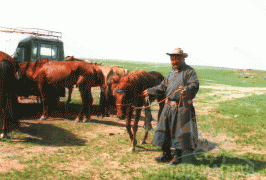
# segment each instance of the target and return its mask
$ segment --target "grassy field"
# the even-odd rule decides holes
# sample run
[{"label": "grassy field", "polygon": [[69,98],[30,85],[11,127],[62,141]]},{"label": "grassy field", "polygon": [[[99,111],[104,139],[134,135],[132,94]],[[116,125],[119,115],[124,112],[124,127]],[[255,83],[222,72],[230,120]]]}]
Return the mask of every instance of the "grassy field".
[{"label": "grassy field", "polygon": [[[154,161],[154,157],[160,156],[161,152],[157,147],[152,146],[151,142],[155,130],[151,130],[146,145],[138,144],[135,152],[128,152],[130,144],[129,138],[124,126],[125,121],[118,120],[115,116],[102,119],[94,115],[89,123],[74,123],[73,118],[64,119],[59,117],[40,122],[35,119],[22,120],[22,129],[13,133],[12,139],[1,139],[0,146],[1,153],[0,158],[0,167],[1,179],[159,179],[262,179],[266,179],[266,129],[266,119],[265,115],[266,109],[265,101],[266,97],[266,90],[253,87],[266,87],[266,72],[262,71],[244,72],[231,69],[219,69],[194,66],[200,79],[200,84],[210,87],[201,88],[194,102],[196,109],[200,143],[203,150],[195,154],[185,153],[182,164],[173,168],[167,164],[159,164]],[[105,60],[102,64],[111,65],[118,65],[130,70],[139,69],[150,71],[158,71],[165,75],[172,69],[168,64],[145,63],[126,61],[117,61]],[[81,103],[79,92],[75,89],[72,103],[68,107],[74,114],[79,112]],[[143,137],[144,133],[142,120],[141,120],[137,136],[138,141]],[[93,91],[94,104],[99,104],[99,91]],[[156,120],[157,105],[152,108],[152,114]],[[151,122],[155,128],[157,120]],[[61,99],[66,102],[66,97]],[[235,86],[244,88],[233,88]]]},{"label": "grassy field", "polygon": [[[232,86],[247,87],[266,87],[266,71],[256,70],[239,70],[227,68],[220,68],[200,66],[195,66],[191,66],[196,70],[200,80],[200,85],[213,85],[220,84]],[[118,65],[122,67],[131,71],[137,69],[142,69],[146,71],[157,71],[161,73],[165,76],[171,71],[171,67],[170,62],[164,63],[158,63],[130,61],[112,60],[94,60],[100,62],[105,65]]]}]

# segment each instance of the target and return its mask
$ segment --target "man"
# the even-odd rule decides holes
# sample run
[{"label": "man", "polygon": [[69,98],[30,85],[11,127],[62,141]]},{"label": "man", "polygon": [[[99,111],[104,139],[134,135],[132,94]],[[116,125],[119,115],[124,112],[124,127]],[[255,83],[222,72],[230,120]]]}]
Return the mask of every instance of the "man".
[{"label": "man", "polygon": [[[160,157],[154,159],[158,162],[169,162],[170,160],[170,165],[176,165],[181,163],[182,159],[182,154],[183,150],[195,150],[198,142],[198,132],[197,125],[195,117],[195,110],[192,103],[192,99],[194,99],[199,89],[199,81],[196,73],[193,68],[186,64],[184,60],[188,55],[179,48],[175,48],[171,53],[165,53],[170,56],[171,62],[173,68],[171,72],[165,78],[161,83],[161,84],[152,88],[146,89],[143,93],[144,96],[148,96],[150,94],[155,95],[158,93],[165,93],[166,97],[171,96],[166,100],[165,105],[159,120],[153,140],[153,145],[162,147],[163,153]],[[175,150],[173,159],[172,157],[170,148],[174,148]],[[175,94],[175,92],[178,88],[178,90]],[[185,112],[185,115],[181,114]],[[182,103],[179,105],[180,101]],[[181,99],[182,96],[183,102]],[[180,111],[178,114],[178,110]]]}]

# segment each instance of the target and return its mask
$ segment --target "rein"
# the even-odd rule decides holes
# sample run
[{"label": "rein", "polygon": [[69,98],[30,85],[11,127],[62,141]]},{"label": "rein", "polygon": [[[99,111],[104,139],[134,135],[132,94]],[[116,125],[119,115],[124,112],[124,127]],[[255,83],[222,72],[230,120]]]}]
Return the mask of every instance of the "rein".
[{"label": "rein", "polygon": [[[172,96],[179,91],[178,88],[177,90],[173,92],[173,93],[162,100],[161,101],[149,106],[145,106],[144,108],[144,106],[140,107],[135,107],[132,109],[145,109],[153,106],[159,104],[163,102]],[[128,103],[130,104],[117,104],[115,105],[119,106],[131,105],[133,103]],[[140,95],[138,96],[142,96],[144,95]]]},{"label": "rein", "polygon": [[163,102],[172,96],[179,91],[178,88],[177,90],[173,92],[173,93],[162,100],[161,101],[149,106],[145,106],[144,108],[144,106],[140,107],[134,107],[134,109],[145,109],[153,106],[159,104]]}]

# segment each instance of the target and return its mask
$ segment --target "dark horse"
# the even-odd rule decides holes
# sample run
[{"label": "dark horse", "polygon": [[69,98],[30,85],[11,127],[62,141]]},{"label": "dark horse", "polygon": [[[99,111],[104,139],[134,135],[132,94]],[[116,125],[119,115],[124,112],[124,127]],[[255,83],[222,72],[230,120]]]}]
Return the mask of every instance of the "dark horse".
[{"label": "dark horse", "polygon": [[103,74],[102,74],[101,70],[94,65],[80,61],[76,61],[60,62],[45,58],[35,62],[26,62],[20,64],[19,75],[24,84],[29,86],[33,86],[37,87],[41,95],[42,100],[43,104],[43,112],[40,120],[45,120],[48,116],[48,106],[58,105],[59,100],[60,96],[65,96],[65,88],[73,87],[73,85],[78,85],[82,100],[82,108],[80,113],[76,119],[76,123],[80,121],[80,117],[83,117],[85,122],[90,119],[91,113],[91,108],[93,100],[91,92],[91,87],[102,86],[104,82]]},{"label": "dark horse", "polygon": [[[116,101],[117,111],[117,115],[120,119],[124,119],[126,114],[127,121],[125,125],[130,137],[131,141],[131,146],[130,151],[134,151],[137,143],[136,138],[136,134],[141,113],[141,109],[135,109],[136,113],[134,122],[132,127],[133,133],[131,129],[131,120],[134,108],[134,106],[138,107],[142,107],[145,103],[145,97],[141,93],[146,89],[155,86],[159,84],[163,81],[164,77],[163,75],[157,72],[146,72],[142,70],[135,70],[122,77],[114,76],[112,78],[112,86],[111,88],[115,97]],[[150,102],[152,102],[156,99],[160,101],[164,98],[164,94],[157,96],[149,95]],[[160,103],[159,106],[160,108],[158,112],[158,118],[160,117],[164,104],[165,103]],[[145,143],[145,141],[148,135],[147,129],[141,143]]]},{"label": "dark horse", "polygon": [[12,130],[17,129],[21,126],[16,114],[19,112],[16,112],[17,108],[17,101],[16,90],[18,89],[17,84],[16,73],[18,69],[18,63],[14,62],[12,57],[5,53],[1,51],[0,52],[0,110],[1,132],[2,130],[1,137],[7,137],[7,133],[12,132]]}]

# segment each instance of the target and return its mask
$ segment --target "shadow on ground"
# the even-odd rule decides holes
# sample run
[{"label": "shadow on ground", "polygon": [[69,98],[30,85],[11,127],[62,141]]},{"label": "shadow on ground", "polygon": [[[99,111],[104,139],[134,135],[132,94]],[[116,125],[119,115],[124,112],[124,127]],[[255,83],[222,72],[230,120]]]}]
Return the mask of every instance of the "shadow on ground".
[{"label": "shadow on ground", "polygon": [[35,145],[56,146],[80,146],[85,145],[86,141],[85,139],[82,139],[77,136],[69,131],[51,124],[48,122],[42,123],[41,121],[40,123],[35,121],[35,122],[29,120],[26,122],[22,123],[22,127],[20,128],[20,132],[26,135],[26,136],[20,138],[21,142]]}]

